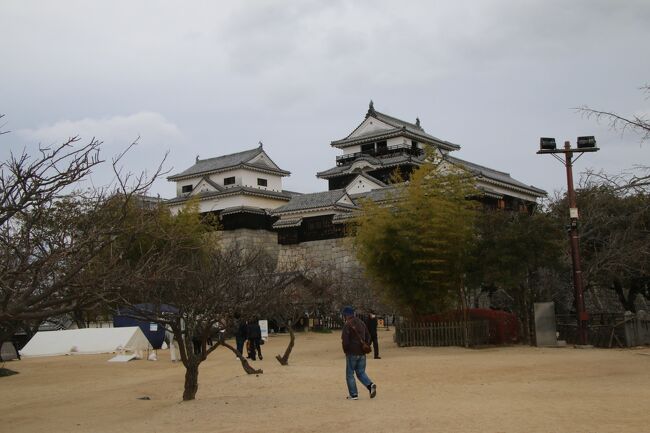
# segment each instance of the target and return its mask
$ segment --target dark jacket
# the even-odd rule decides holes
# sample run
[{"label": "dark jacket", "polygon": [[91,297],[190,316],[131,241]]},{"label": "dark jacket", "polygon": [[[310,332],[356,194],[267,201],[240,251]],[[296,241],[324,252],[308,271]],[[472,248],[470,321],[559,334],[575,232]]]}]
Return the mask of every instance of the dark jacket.
[{"label": "dark jacket", "polygon": [[238,338],[242,339],[246,339],[247,337],[247,326],[246,322],[242,320],[237,323],[236,324],[236,329],[235,336]]},{"label": "dark jacket", "polygon": [[258,322],[253,322],[248,325],[247,330],[247,338],[251,340],[260,339],[261,339],[262,335],[261,334],[261,329]]},{"label": "dark jacket", "polygon": [[372,337],[377,337],[378,320],[376,316],[374,318],[368,317],[367,322],[368,331]]},{"label": "dark jacket", "polygon": [[[345,322],[342,332],[342,344],[343,350],[346,355],[365,355],[362,349],[362,345],[361,340],[369,344],[371,340],[370,335],[366,326],[360,319],[355,317]],[[351,329],[353,326],[356,331],[356,333]]]}]

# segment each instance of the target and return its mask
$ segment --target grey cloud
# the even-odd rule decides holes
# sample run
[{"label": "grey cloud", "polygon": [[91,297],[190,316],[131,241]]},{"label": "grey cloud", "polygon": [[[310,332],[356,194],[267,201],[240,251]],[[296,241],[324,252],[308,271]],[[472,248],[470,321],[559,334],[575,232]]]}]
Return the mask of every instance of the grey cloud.
[{"label": "grey cloud", "polygon": [[[649,38],[650,2],[638,0],[513,1],[339,1],[153,2],[132,0],[105,2],[66,1],[52,2],[4,2],[0,12],[0,26],[6,41],[0,78],[0,112],[7,114],[10,129],[39,131],[40,136],[12,136],[10,147],[32,140],[56,141],[58,131],[38,126],[64,124],[86,130],[80,119],[113,119],[148,112],[160,114],[160,123],[175,125],[183,139],[162,132],[160,128],[141,129],[142,149],[155,142],[156,151],[170,151],[170,165],[180,169],[190,165],[195,155],[212,156],[252,147],[261,139],[276,162],[293,173],[286,183],[292,189],[311,191],[326,189],[326,184],[313,176],[333,164],[336,153],[328,143],[347,134],[362,118],[371,97],[379,110],[412,120],[418,115],[429,133],[464,145],[459,157],[508,171],[523,181],[551,190],[563,186],[562,174],[548,170],[551,163],[534,155],[539,135],[553,135],[562,140],[586,133],[597,134],[604,150],[585,161],[615,172],[643,159],[648,150],[633,136],[622,136],[569,110],[584,104],[628,114],[648,109],[637,87],[649,80],[650,52],[645,41]],[[129,143],[134,137],[109,131],[103,128],[104,140]],[[164,180],[156,188],[170,191]]]}]

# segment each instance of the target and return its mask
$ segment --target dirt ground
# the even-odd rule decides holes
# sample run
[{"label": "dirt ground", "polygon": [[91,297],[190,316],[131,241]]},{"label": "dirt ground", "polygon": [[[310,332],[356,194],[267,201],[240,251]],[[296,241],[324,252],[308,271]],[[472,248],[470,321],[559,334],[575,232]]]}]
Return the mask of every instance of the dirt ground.
[{"label": "dirt ground", "polygon": [[[623,350],[577,349],[570,348],[546,349],[524,347],[490,348],[477,350],[457,348],[397,348],[392,341],[392,332],[380,332],[381,360],[368,359],[367,373],[378,385],[378,396],[372,401],[364,391],[358,401],[347,401],[339,333],[299,335],[289,367],[281,367],[274,358],[288,341],[288,336],[274,336],[263,348],[265,359],[254,363],[265,370],[263,375],[246,375],[232,353],[220,348],[200,367],[198,399],[181,403],[184,370],[182,366],[170,363],[168,351],[159,351],[159,362],[133,361],[123,364],[106,362],[112,355],[85,355],[25,359],[4,364],[20,374],[0,379],[0,431],[5,432],[334,432],[452,432],[637,433],[650,432],[650,348]],[[147,395],[151,400],[138,400]]]}]

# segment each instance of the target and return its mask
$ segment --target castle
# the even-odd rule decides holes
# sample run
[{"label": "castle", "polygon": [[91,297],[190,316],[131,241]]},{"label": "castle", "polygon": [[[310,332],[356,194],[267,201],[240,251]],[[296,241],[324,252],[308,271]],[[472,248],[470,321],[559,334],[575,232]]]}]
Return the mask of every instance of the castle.
[{"label": "castle", "polygon": [[536,204],[537,199],[546,195],[545,191],[512,178],[509,174],[469,162],[451,155],[461,146],[440,139],[425,132],[418,118],[412,123],[376,111],[372,100],[363,121],[344,138],[332,141],[330,145],[342,151],[336,158],[335,166],[327,170],[317,173],[317,177],[328,181],[328,191],[303,194],[282,189],[282,179],[291,173],[277,166],[266,152],[261,143],[258,147],[227,155],[206,159],[197,158],[195,164],[183,171],[167,178],[176,184],[176,197],[166,201],[172,212],[177,212],[187,200],[193,197],[198,199],[200,213],[217,215],[224,231],[242,232],[257,231],[259,236],[276,239],[277,244],[286,246],[344,237],[346,221],[358,207],[361,198],[381,201],[391,187],[390,180],[392,171],[399,170],[404,180],[423,162],[426,148],[432,148],[439,153],[445,163],[463,167],[475,176],[480,195],[479,200],[487,207],[530,212]]}]

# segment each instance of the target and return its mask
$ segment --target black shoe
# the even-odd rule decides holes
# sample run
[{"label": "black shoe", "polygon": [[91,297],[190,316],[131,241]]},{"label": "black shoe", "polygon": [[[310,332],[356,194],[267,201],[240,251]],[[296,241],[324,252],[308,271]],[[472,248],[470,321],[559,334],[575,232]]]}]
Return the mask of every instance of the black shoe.
[{"label": "black shoe", "polygon": [[370,385],[369,389],[370,393],[370,397],[371,399],[376,397],[377,388],[375,383],[374,385],[374,383]]},{"label": "black shoe", "polygon": [[381,357],[379,356],[375,356],[374,359],[381,359]]}]

